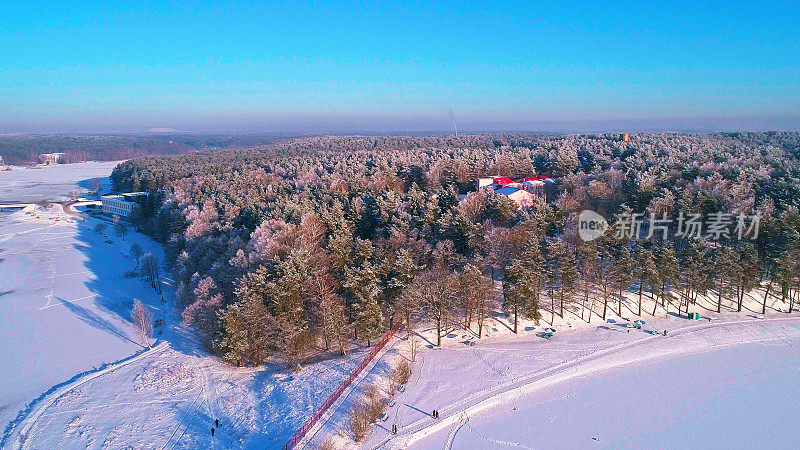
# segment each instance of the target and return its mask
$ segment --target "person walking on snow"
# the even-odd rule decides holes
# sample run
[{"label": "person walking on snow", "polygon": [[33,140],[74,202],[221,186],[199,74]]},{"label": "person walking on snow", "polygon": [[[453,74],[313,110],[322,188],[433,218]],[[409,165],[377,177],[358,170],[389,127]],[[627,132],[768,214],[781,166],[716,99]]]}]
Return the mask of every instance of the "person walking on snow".
[{"label": "person walking on snow", "polygon": [[213,426],[211,429],[212,438],[214,435],[215,429]]}]

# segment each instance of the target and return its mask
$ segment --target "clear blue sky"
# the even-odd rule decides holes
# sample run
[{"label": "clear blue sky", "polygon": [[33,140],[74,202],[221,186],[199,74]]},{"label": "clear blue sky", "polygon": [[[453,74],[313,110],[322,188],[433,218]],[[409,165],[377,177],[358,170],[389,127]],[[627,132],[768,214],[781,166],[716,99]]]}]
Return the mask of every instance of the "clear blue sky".
[{"label": "clear blue sky", "polygon": [[592,1],[452,2],[448,7],[427,2],[326,3],[298,2],[263,5],[258,3],[139,1],[4,1],[0,5],[0,133],[64,131],[140,131],[155,127],[192,131],[394,131],[451,129],[454,122],[460,130],[552,130],[635,129],[800,128],[800,1],[720,1],[606,2]]}]

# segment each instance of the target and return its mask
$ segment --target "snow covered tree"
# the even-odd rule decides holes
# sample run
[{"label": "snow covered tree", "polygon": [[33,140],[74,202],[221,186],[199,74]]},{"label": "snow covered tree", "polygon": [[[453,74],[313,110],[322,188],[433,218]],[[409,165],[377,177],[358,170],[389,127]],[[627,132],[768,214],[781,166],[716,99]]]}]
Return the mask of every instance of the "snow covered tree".
[{"label": "snow covered tree", "polygon": [[139,244],[137,243],[133,243],[130,248],[129,252],[129,256],[135,260],[137,269],[139,268],[140,260],[144,253]]},{"label": "snow covered tree", "polygon": [[410,320],[411,308],[403,308],[403,301],[399,299],[405,289],[410,285],[417,273],[423,269],[416,264],[412,255],[408,249],[401,248],[398,252],[393,265],[391,267],[387,278],[385,294],[392,312],[392,319],[396,310],[403,310],[407,325],[410,330]]},{"label": "snow covered tree", "polygon": [[152,316],[147,308],[139,299],[135,299],[133,303],[132,316],[133,322],[140,336],[142,343],[150,348],[150,337],[152,336],[153,324]]},{"label": "snow covered tree", "polygon": [[246,362],[249,348],[246,327],[240,309],[238,305],[230,305],[219,312],[222,328],[216,341],[215,346],[222,355],[223,360],[228,363],[237,366],[243,366]]},{"label": "snow covered tree", "polygon": [[435,323],[437,336],[437,345],[441,345],[441,338],[444,332],[450,325],[453,313],[453,299],[456,289],[452,273],[439,267],[423,272],[417,276],[408,288],[406,295],[412,296],[418,300],[424,316]]},{"label": "snow covered tree", "polygon": [[375,296],[359,302],[356,306],[356,321],[355,325],[360,332],[361,338],[366,340],[368,346],[382,334],[383,328],[383,320],[380,307],[377,302],[377,297]]},{"label": "snow covered tree", "polygon": [[473,318],[477,320],[478,328],[478,337],[481,337],[485,319],[488,315],[488,310],[490,302],[494,289],[492,281],[485,277],[475,265],[467,264],[459,276],[458,285],[458,296],[462,303],[462,307],[465,321],[464,326],[465,330],[469,330],[472,322]]},{"label": "snow covered tree", "polygon": [[558,293],[554,295],[559,299],[559,313],[560,317],[564,318],[564,307],[566,299],[571,299],[576,292],[578,279],[577,264],[575,256],[573,252],[560,237],[547,241],[547,256],[546,254],[547,278],[551,298],[554,297],[553,291]]},{"label": "snow covered tree", "polygon": [[677,283],[679,276],[679,271],[677,258],[674,250],[671,244],[665,243],[659,249],[657,256],[658,261],[657,268],[658,283],[660,284],[658,291],[660,292],[662,305],[665,309],[667,315],[669,311],[667,295],[672,296],[669,293],[669,288]]},{"label": "snow covered tree", "polygon": [[681,291],[681,301],[679,304],[678,314],[681,314],[681,305],[686,304],[686,313],[688,314],[689,305],[695,303],[699,295],[705,295],[709,288],[711,283],[708,260],[708,254],[709,250],[704,243],[695,241],[688,244],[680,263],[680,272],[679,279]]},{"label": "snow covered tree", "polygon": [[788,309],[789,313],[793,312],[796,298],[800,292],[800,239],[795,238],[784,253],[778,260],[778,279],[782,289],[783,301],[788,297],[789,302]]},{"label": "snow covered tree", "polygon": [[715,289],[717,292],[717,312],[721,313],[722,300],[733,293],[733,288],[736,284],[737,274],[739,269],[737,252],[729,247],[720,247],[716,249],[713,268]]},{"label": "snow covered tree", "polygon": [[376,310],[380,315],[380,308],[377,302],[381,293],[379,289],[377,267],[370,262],[365,262],[362,267],[347,268],[345,272],[345,281],[344,285],[350,292],[352,299],[352,308],[355,314],[354,320],[356,323],[354,330],[358,339],[358,332],[370,329],[374,323]]},{"label": "snow covered tree", "polygon": [[745,295],[747,294],[758,285],[759,278],[758,263],[757,255],[755,249],[752,245],[745,245],[739,249],[739,259],[736,272],[737,276],[736,280],[737,312],[741,312]]},{"label": "snow covered tree", "polygon": [[314,311],[321,328],[326,350],[330,349],[330,343],[334,340],[338,348],[340,355],[345,356],[346,350],[344,339],[347,332],[348,325],[346,321],[344,301],[334,292],[332,277],[328,274],[321,271],[315,274],[311,284],[310,293],[314,307]]},{"label": "snow covered tree", "polygon": [[539,302],[541,285],[542,261],[538,241],[534,236],[529,239],[529,244],[519,259],[513,262],[505,271],[503,282],[503,291],[506,308],[513,314],[513,332],[518,333],[518,318],[520,314],[538,321],[540,319]]},{"label": "snow covered tree", "polygon": [[256,295],[252,295],[244,298],[238,303],[240,315],[246,332],[247,342],[247,350],[245,359],[252,364],[257,366],[262,364],[274,349],[279,348],[280,337],[279,334],[281,331],[274,317],[269,312],[264,302],[264,299]]},{"label": "snow covered tree", "polygon": [[635,256],[637,263],[634,267],[633,273],[638,285],[638,311],[637,315],[641,317],[642,313],[642,295],[645,288],[653,280],[657,278],[657,269],[654,255],[651,251],[641,246],[637,246]]},{"label": "snow covered tree", "polygon": [[187,326],[195,326],[199,331],[207,346],[212,346],[213,337],[218,330],[217,310],[221,307],[223,298],[212,278],[206,277],[198,282],[193,291],[194,302],[185,308],[182,314],[183,324]]},{"label": "snow covered tree", "polygon": [[312,342],[309,338],[310,325],[309,314],[310,305],[305,304],[308,299],[308,282],[310,278],[309,268],[306,263],[308,256],[306,252],[299,250],[293,250],[287,259],[278,266],[279,277],[271,289],[272,304],[271,308],[282,331],[280,335],[282,342],[280,346],[285,357],[292,362],[296,362],[302,354],[308,350]]}]

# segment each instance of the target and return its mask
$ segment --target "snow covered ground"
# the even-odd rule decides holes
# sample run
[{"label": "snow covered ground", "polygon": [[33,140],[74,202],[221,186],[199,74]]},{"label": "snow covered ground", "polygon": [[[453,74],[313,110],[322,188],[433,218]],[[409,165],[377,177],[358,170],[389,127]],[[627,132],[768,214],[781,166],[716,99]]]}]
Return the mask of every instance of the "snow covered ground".
[{"label": "snow covered ground", "polygon": [[124,272],[134,269],[135,263],[125,256],[132,242],[138,242],[145,251],[161,255],[160,246],[141,235],[129,232],[124,241],[114,235],[110,227],[102,234],[93,231],[94,219],[78,220],[62,211],[61,205],[55,204],[48,210],[38,209],[33,216],[23,212],[0,213],[0,316],[5,319],[0,341],[4,356],[0,360],[0,369],[4,382],[0,384],[0,423],[8,423],[24,405],[55,385],[102,364],[121,359],[143,349],[129,322],[133,298],[140,298],[158,315],[165,305],[157,294],[138,279],[125,277]]},{"label": "snow covered ground", "polygon": [[[788,426],[800,417],[792,397],[779,394],[799,378],[800,314],[760,319],[739,316],[712,322],[670,318],[649,321],[642,330],[630,330],[617,322],[564,333],[549,340],[536,337],[533,332],[519,339],[491,338],[473,346],[455,344],[421,353],[406,391],[398,395],[386,425],[377,427],[363,448],[504,448],[508,446],[524,448],[578,448],[600,445],[607,447],[668,446],[671,441],[681,448],[708,444],[707,437],[728,433],[729,438],[723,442],[738,447],[736,440],[750,443],[759,438],[757,428],[741,428],[742,421],[772,409],[757,402],[782,402],[783,426],[774,425],[770,442],[796,448],[798,439]],[[700,432],[697,424],[717,423],[717,430]],[[729,389],[737,385],[751,392],[746,396]],[[432,409],[440,410],[440,420],[430,419]],[[398,425],[398,436],[389,434],[392,423]]]},{"label": "snow covered ground", "polygon": [[[800,339],[794,339],[744,345],[627,366],[572,380],[514,399],[503,405],[471,417],[456,431],[447,430],[452,448],[479,449],[511,445],[523,448],[584,448],[799,448],[800,438],[792,428],[799,418],[800,391],[794,388],[800,380]],[[415,447],[428,448],[440,435],[418,442]]]},{"label": "snow covered ground", "polygon": [[100,179],[102,184],[101,190],[104,192],[109,190],[110,184],[107,177],[119,162],[87,162],[72,164],[63,164],[33,168],[16,168],[6,171],[0,171],[0,203],[13,202],[65,201],[72,190],[82,193],[86,192],[90,181],[94,179]]}]

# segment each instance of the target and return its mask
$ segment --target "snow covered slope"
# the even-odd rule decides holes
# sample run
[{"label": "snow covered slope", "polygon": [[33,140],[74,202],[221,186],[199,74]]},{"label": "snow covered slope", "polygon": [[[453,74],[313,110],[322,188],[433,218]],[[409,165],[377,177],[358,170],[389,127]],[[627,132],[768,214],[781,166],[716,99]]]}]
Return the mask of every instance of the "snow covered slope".
[{"label": "snow covered slope", "polygon": [[[513,413],[513,408],[538,408],[554,417],[573,415],[568,394],[588,377],[620,368],[638,367],[674,357],[748,343],[776,343],[781,346],[764,353],[774,353],[771,360],[780,360],[783,367],[797,367],[799,358],[796,348],[800,334],[800,316],[794,314],[764,319],[742,317],[712,322],[697,322],[679,318],[661,319],[648,323],[644,330],[629,330],[619,324],[607,324],[594,328],[567,332],[548,340],[539,338],[533,333],[518,339],[490,339],[470,347],[455,343],[440,350],[423,350],[406,391],[397,397],[397,406],[391,409],[389,424],[398,424],[399,433],[395,437],[388,432],[389,425],[376,428],[363,448],[449,448],[461,448],[466,441],[475,448],[492,448],[507,445],[538,448],[544,446],[571,447],[572,438],[532,439],[538,435],[529,431],[545,427],[549,416],[532,416],[525,422]],[[669,401],[671,393],[682,386],[679,376],[644,385],[653,389],[634,397],[651,396],[661,402]],[[584,437],[593,433],[614,446],[613,438],[629,428],[623,421],[600,435],[596,425],[582,425],[572,422],[570,429]],[[620,409],[612,402],[605,402],[604,412],[632,421],[634,417],[625,415],[626,403],[620,401]],[[709,389],[720,389],[725,385],[713,384],[714,371],[706,376],[702,365],[697,371],[683,374],[709,381]],[[478,424],[474,435],[465,434],[462,441],[456,441],[471,424]],[[591,411],[578,408],[574,413],[576,417],[591,415]],[[440,420],[433,420],[429,414],[434,408],[440,411]],[[592,395],[593,387],[584,384],[587,397]],[[600,385],[599,398],[607,398],[613,394],[605,394]],[[579,446],[588,446],[594,442],[581,441]],[[754,366],[746,370],[756,371],[764,366]],[[748,349],[765,349],[762,344]],[[477,433],[485,437],[484,441],[477,440]],[[662,333],[664,329],[670,330],[666,338]],[[752,364],[764,364],[756,358]],[[552,386],[566,386],[560,391]],[[714,403],[703,406],[713,409]]]},{"label": "snow covered slope", "polygon": [[6,424],[25,405],[53,386],[95,367],[130,356],[143,348],[131,326],[130,315],[133,299],[138,298],[150,306],[157,317],[165,304],[157,294],[136,277],[126,277],[124,273],[135,268],[135,264],[126,254],[132,243],[137,242],[145,251],[160,255],[160,246],[141,235],[129,232],[124,241],[112,234],[110,227],[102,234],[92,230],[95,220],[76,220],[61,212],[61,205],[53,205],[49,211],[38,210],[33,216],[21,212],[0,214],[0,315],[5,321],[0,338],[0,348],[4,349],[0,369],[4,382],[0,384],[0,423]]}]

